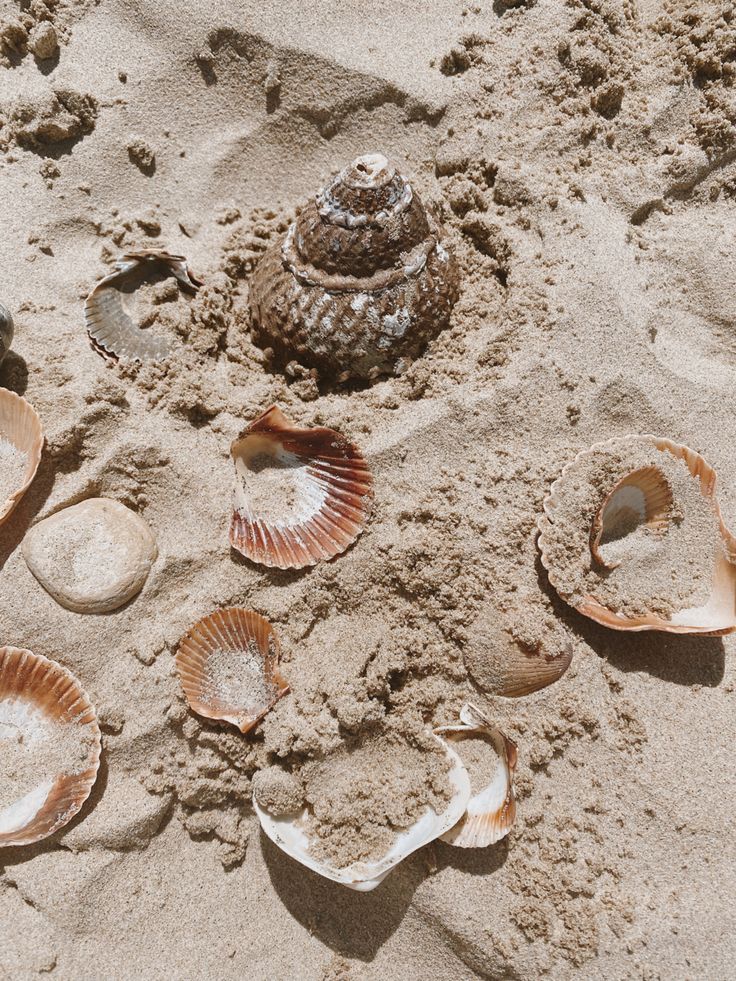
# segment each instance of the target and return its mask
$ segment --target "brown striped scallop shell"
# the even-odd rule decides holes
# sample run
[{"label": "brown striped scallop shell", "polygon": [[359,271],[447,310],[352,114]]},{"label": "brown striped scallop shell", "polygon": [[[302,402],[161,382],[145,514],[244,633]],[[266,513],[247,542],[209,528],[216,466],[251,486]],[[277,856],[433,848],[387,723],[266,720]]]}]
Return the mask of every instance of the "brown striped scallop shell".
[{"label": "brown striped scallop shell", "polygon": [[[95,711],[87,695],[75,677],[58,663],[30,651],[13,647],[0,647],[0,770],[7,764],[8,754],[1,751],[2,743],[8,738],[28,746],[28,753],[43,753],[44,743],[48,746],[53,762],[49,770],[40,769],[37,784],[21,792],[20,798],[0,809],[0,846],[31,844],[52,834],[69,822],[84,804],[96,780],[101,750],[101,737]],[[65,726],[78,740],[76,757],[62,760],[59,754],[67,744],[58,742],[58,726]]]},{"label": "brown striped scallop shell", "polygon": [[295,360],[337,381],[353,378],[368,379],[394,372],[401,364],[419,355],[427,342],[447,327],[459,290],[459,267],[438,223],[422,203],[409,180],[383,154],[373,153],[358,157],[305,204],[284,238],[263,256],[250,280],[250,309],[254,342],[271,351],[282,365]]},{"label": "brown striped scallop shell", "polygon": [[230,530],[230,544],[253,562],[282,569],[306,567],[330,559],[346,550],[361,532],[370,513],[372,501],[372,476],[359,450],[339,433],[326,427],[298,428],[292,424],[278,407],[272,406],[254,421],[232,445],[231,451],[236,471],[235,501]]},{"label": "brown striped scallop shell", "polygon": [[40,418],[31,405],[22,397],[6,389],[0,389],[0,486],[4,485],[2,472],[9,465],[2,458],[7,453],[17,456],[16,450],[24,456],[20,458],[23,471],[14,486],[3,488],[5,492],[0,497],[0,525],[6,521],[34,478],[40,463],[44,442],[44,436]]},{"label": "brown striped scallop shell", "polygon": [[213,612],[196,623],[180,641],[176,657],[176,666],[186,698],[193,711],[206,718],[230,723],[246,734],[256,726],[281,697],[288,693],[290,687],[278,672],[279,646],[277,635],[268,620],[252,611],[234,607]]},{"label": "brown striped scallop shell", "polygon": [[187,291],[196,292],[202,284],[190,272],[185,257],[154,249],[127,252],[115,262],[115,270],[97,283],[85,302],[85,318],[92,347],[104,357],[112,360],[133,361],[163,360],[173,353],[175,346],[170,339],[139,327],[127,311],[124,297],[133,293],[154,273],[173,276]]}]

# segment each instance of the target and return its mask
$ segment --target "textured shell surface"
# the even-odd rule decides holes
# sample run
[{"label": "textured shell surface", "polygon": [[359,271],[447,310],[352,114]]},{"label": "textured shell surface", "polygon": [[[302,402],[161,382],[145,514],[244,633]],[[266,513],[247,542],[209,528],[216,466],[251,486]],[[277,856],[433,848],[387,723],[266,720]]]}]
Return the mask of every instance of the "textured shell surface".
[{"label": "textured shell surface", "polygon": [[43,770],[32,787],[20,792],[19,798],[0,810],[0,847],[31,844],[52,834],[70,821],[83,805],[95,782],[100,761],[101,737],[95,710],[77,679],[63,666],[41,655],[15,647],[0,647],[0,749],[4,740],[14,739],[32,749],[40,744],[54,747],[56,725],[72,726],[83,752],[82,756],[68,761],[68,766],[58,759],[58,744],[52,756],[56,758],[51,772]]},{"label": "textured shell surface", "polygon": [[283,239],[264,255],[250,279],[250,303],[253,338],[261,347],[272,349],[277,360],[285,364],[293,359],[316,369],[331,380],[368,379],[394,372],[399,363],[418,356],[428,341],[448,325],[450,314],[459,293],[458,265],[439,225],[397,166],[380,153],[359,156],[307,202]]},{"label": "textured shell surface", "polygon": [[[40,463],[44,444],[44,435],[41,420],[32,406],[22,396],[0,387],[0,526],[6,521],[34,479]],[[17,473],[7,470],[8,457],[13,457],[17,464]]]},{"label": "textured shell surface", "polygon": [[6,306],[0,303],[0,364],[8,352],[11,346],[14,334],[14,323],[12,315]]},{"label": "textured shell surface", "polygon": [[308,815],[307,809],[295,816],[275,817],[260,805],[254,795],[253,806],[266,835],[287,854],[308,868],[326,878],[358,891],[369,891],[377,887],[398,864],[419,848],[440,837],[462,818],[470,798],[470,780],[460,758],[453,748],[436,736],[447,754],[451,765],[449,777],[454,792],[444,813],[438,815],[429,807],[415,824],[397,836],[390,848],[383,857],[373,862],[357,862],[339,869],[311,854],[310,838],[306,830]]},{"label": "textured shell surface", "polygon": [[85,318],[90,341],[94,349],[105,358],[126,361],[162,360],[174,354],[176,346],[170,339],[139,327],[133,320],[126,307],[126,299],[154,274],[171,275],[187,291],[196,292],[202,284],[190,271],[185,257],[154,249],[127,252],[116,260],[114,271],[97,283],[85,302]]}]

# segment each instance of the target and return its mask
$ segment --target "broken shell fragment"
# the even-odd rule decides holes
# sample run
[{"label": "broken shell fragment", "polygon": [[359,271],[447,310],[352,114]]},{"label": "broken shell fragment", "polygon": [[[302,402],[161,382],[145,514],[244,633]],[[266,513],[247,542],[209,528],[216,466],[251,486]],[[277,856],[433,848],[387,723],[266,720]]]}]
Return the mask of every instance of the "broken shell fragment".
[{"label": "broken shell fragment", "polygon": [[44,441],[44,436],[40,419],[34,409],[25,399],[6,389],[0,389],[0,525],[7,519],[35,477],[41,458]]},{"label": "broken shell fragment", "polygon": [[31,844],[52,834],[72,819],[87,799],[96,779],[101,751],[101,738],[94,708],[76,678],[58,663],[24,649],[0,647],[0,846]]},{"label": "broken shell fragment", "polygon": [[276,817],[261,807],[254,795],[253,805],[264,832],[275,844],[294,859],[323,877],[358,891],[371,891],[402,861],[418,849],[441,836],[455,825],[464,815],[470,796],[470,780],[459,756],[447,743],[436,737],[449,757],[451,768],[448,774],[453,793],[443,814],[436,814],[430,806],[415,824],[397,836],[387,853],[375,862],[357,862],[345,867],[337,867],[315,857],[310,851],[312,844],[307,832],[309,815],[308,808],[295,816]]},{"label": "broken shell fragment", "polygon": [[234,507],[230,528],[230,543],[241,554],[262,565],[284,569],[310,566],[344,552],[360,534],[370,513],[372,501],[372,476],[359,450],[336,431],[325,428],[299,428],[294,426],[275,405],[254,421],[232,445],[231,452],[236,472]]},{"label": "broken shell fragment", "polygon": [[22,554],[31,573],[59,604],[77,613],[106,613],[118,609],[139,593],[146,581],[157,554],[156,542],[148,525],[141,517],[119,502],[104,498],[91,498],[57,512],[44,519],[30,529],[22,543]]},{"label": "broken shell fragment", "polygon": [[[716,473],[701,455],[686,446],[651,435],[630,435],[595,444],[588,450],[579,453],[554,482],[544,503],[544,512],[538,523],[541,558],[551,584],[565,601],[593,620],[612,629],[633,631],[652,630],[685,634],[721,635],[736,631],[736,538],[725,525],[716,496]],[[707,567],[706,596],[701,600],[664,610],[647,609],[633,613],[614,608],[595,594],[602,591],[608,576],[614,576],[628,564],[624,561],[612,562],[603,555],[604,563],[596,562],[596,552],[601,553],[609,519],[608,509],[613,508],[617,534],[631,538],[631,522],[648,535],[651,543],[663,542],[688,515],[671,521],[668,510],[679,505],[667,475],[650,473],[671,468],[673,459],[687,470],[683,478],[695,482],[695,498],[702,506],[714,528],[712,552],[709,543],[698,540],[697,554],[678,556],[678,566],[690,575],[690,561],[696,558]],[[590,532],[590,569],[598,574],[599,587],[573,591],[560,564],[560,513],[586,483],[582,475],[596,454],[602,457],[637,451],[643,447],[657,458],[656,464],[645,468],[637,467],[620,479],[593,514]]]},{"label": "broken shell fragment", "polygon": [[0,365],[10,349],[14,334],[14,325],[13,318],[9,310],[0,302]]},{"label": "broken shell fragment", "polygon": [[206,616],[191,628],[179,643],[176,659],[176,666],[185,695],[192,710],[203,717],[230,723],[246,733],[254,728],[290,688],[278,671],[279,647],[277,635],[268,620],[254,612],[240,608],[227,608]]},{"label": "broken shell fragment", "polygon": [[[443,726],[434,730],[436,735],[452,742],[464,765],[470,769],[471,796],[465,813],[458,823],[442,835],[442,840],[457,847],[468,848],[482,848],[494,843],[507,835],[515,821],[516,809],[513,779],[517,761],[517,749],[515,743],[496,727],[473,705],[465,704],[460,713],[460,725]],[[484,741],[495,756],[492,770],[479,773],[476,787],[475,762],[470,759],[470,742]],[[483,753],[478,761],[479,767],[487,766],[487,754]]]},{"label": "broken shell fragment", "polygon": [[93,348],[105,358],[127,361],[163,360],[173,353],[175,346],[169,339],[139,327],[127,311],[127,298],[155,274],[173,276],[183,288],[195,293],[202,284],[191,274],[185,257],[154,249],[127,252],[115,262],[115,270],[97,283],[85,302],[85,316],[88,332]]},{"label": "broken shell fragment", "polygon": [[283,365],[295,360],[341,381],[350,377],[368,379],[395,371],[399,363],[417,356],[428,341],[446,328],[459,292],[458,264],[436,218],[425,208],[409,180],[381,153],[370,153],[356,158],[305,204],[284,238],[263,255],[250,280],[250,306],[254,342],[273,353]]}]

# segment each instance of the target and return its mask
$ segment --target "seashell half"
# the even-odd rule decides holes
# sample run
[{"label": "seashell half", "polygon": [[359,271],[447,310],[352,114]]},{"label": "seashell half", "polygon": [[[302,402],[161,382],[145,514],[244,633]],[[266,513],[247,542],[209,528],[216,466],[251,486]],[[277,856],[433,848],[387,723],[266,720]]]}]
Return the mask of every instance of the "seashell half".
[{"label": "seashell half", "polygon": [[246,734],[257,725],[280,698],[289,692],[289,685],[278,672],[279,646],[277,635],[268,620],[254,612],[240,608],[229,608],[212,613],[197,622],[180,641],[176,657],[176,666],[186,698],[193,711],[206,718],[229,722]]},{"label": "seashell half", "polygon": [[42,455],[44,436],[40,418],[31,405],[23,398],[8,390],[0,388],[0,525],[7,519],[35,477]]},{"label": "seashell half", "polygon": [[479,790],[470,797],[465,814],[456,825],[442,835],[442,840],[457,847],[468,848],[481,848],[497,842],[508,834],[516,818],[516,804],[513,783],[513,777],[517,762],[517,749],[515,743],[499,729],[493,726],[483,713],[471,704],[465,704],[460,713],[461,725],[443,726],[435,729],[435,734],[454,743],[459,756],[467,766],[463,751],[463,741],[472,738],[484,740],[495,751],[496,759],[494,770],[483,778],[484,782]]},{"label": "seashell half", "polygon": [[388,852],[376,862],[357,862],[343,868],[334,867],[310,854],[310,840],[305,830],[309,812],[305,809],[296,817],[275,817],[260,806],[254,796],[253,805],[264,832],[275,844],[294,859],[321,876],[358,891],[371,891],[402,861],[421,847],[440,837],[462,818],[470,797],[470,780],[458,754],[444,741],[436,737],[440,741],[452,764],[449,776],[453,789],[453,795],[445,811],[438,816],[430,807],[415,824],[397,837]]},{"label": "seashell half", "polygon": [[[613,629],[633,631],[654,630],[682,634],[723,635],[736,631],[736,538],[725,525],[715,493],[718,475],[701,455],[688,447],[665,438],[633,435],[626,437],[617,437],[594,445],[589,449],[578,454],[552,485],[543,505],[545,511],[538,521],[541,561],[548,573],[550,583],[564,600],[595,621]],[[613,611],[591,593],[578,602],[572,602],[555,570],[549,554],[549,537],[555,522],[556,510],[564,496],[567,480],[574,479],[576,466],[591,454],[623,441],[648,439],[658,451],[683,461],[693,477],[697,479],[702,496],[709,501],[717,520],[722,546],[717,550],[711,581],[711,592],[707,602],[700,606],[679,610],[667,618],[653,612],[631,617]],[[660,506],[659,516],[654,519],[660,532],[666,519]],[[642,493],[638,513],[647,513]],[[665,497],[664,487],[658,490],[660,505]],[[619,483],[608,499],[615,494]]]},{"label": "seashell half", "polygon": [[296,428],[276,406],[272,406],[254,421],[232,445],[231,452],[236,472],[234,507],[230,528],[230,543],[239,552],[254,562],[283,569],[310,566],[344,552],[361,533],[370,513],[372,502],[372,476],[359,450],[336,431],[325,428]]},{"label": "seashell half", "polygon": [[14,324],[12,315],[8,309],[0,302],[0,365],[10,348],[14,334]]},{"label": "seashell half", "polygon": [[[0,647],[0,846],[31,844],[52,834],[71,820],[87,799],[96,779],[101,751],[101,738],[95,710],[76,678],[58,663],[24,649]],[[13,798],[17,780],[20,784],[20,796]],[[18,768],[8,773],[8,767]]]},{"label": "seashell half", "polygon": [[616,537],[619,530],[639,524],[647,524],[652,530],[662,533],[666,530],[671,506],[673,502],[672,490],[664,474],[655,466],[638,469],[624,476],[615,486],[603,503],[592,524],[590,542],[592,556],[601,567],[612,569],[618,567],[620,561],[607,559],[603,554],[601,546],[603,538]]},{"label": "seashell half", "polygon": [[164,272],[175,277],[182,287],[195,293],[202,284],[191,274],[185,257],[154,249],[127,252],[115,262],[115,270],[97,283],[85,302],[85,316],[88,332],[93,348],[104,357],[112,360],[136,361],[163,360],[173,353],[175,346],[169,339],[140,328],[132,319],[125,306],[124,296],[135,291],[153,271]]}]

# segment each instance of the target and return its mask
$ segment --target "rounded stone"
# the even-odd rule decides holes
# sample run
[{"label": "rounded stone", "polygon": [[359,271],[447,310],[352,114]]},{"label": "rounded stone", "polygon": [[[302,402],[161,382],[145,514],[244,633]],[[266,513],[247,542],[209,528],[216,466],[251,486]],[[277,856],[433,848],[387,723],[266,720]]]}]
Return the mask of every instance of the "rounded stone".
[{"label": "rounded stone", "polygon": [[139,516],[121,503],[106,498],[93,498],[64,509],[41,521],[28,532],[23,542],[22,552],[29,570],[57,602],[66,608],[81,613],[106,613],[121,607],[139,593],[145,583],[157,554],[156,542],[146,522]]}]

